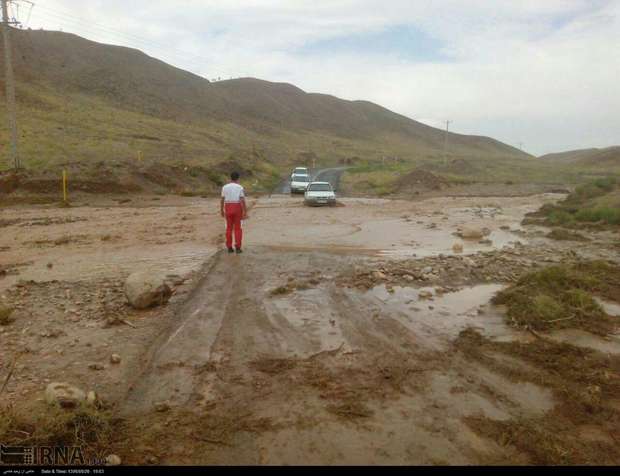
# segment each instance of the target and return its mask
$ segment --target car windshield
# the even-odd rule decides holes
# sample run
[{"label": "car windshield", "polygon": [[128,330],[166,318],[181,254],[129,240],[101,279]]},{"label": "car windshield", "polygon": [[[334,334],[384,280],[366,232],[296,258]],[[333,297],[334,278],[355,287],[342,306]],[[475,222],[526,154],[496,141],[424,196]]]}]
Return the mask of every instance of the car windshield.
[{"label": "car windshield", "polygon": [[309,191],[332,191],[331,185],[327,183],[323,184],[321,183],[317,183],[309,186]]},{"label": "car windshield", "polygon": [[309,182],[309,177],[306,175],[294,175],[292,179],[292,181],[297,182]]},{"label": "car windshield", "polygon": [[307,169],[305,168],[296,168],[294,171],[294,173],[306,173]]}]

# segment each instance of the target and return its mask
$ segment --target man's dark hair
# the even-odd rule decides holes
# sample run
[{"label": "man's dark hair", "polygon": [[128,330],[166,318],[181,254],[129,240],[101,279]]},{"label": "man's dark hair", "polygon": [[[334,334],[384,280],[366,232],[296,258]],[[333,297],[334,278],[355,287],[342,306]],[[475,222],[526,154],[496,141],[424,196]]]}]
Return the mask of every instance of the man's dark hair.
[{"label": "man's dark hair", "polygon": [[233,181],[239,180],[240,176],[241,175],[237,172],[232,172],[230,176]]}]

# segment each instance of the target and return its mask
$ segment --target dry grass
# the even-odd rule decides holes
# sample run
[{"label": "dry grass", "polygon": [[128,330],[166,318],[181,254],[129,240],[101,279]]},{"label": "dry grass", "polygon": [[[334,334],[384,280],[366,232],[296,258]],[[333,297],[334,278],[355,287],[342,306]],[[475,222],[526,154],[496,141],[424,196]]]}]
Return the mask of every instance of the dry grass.
[{"label": "dry grass", "polygon": [[570,231],[562,228],[556,228],[547,234],[548,238],[560,241],[574,241],[583,242],[590,241],[590,239],[579,233]]},{"label": "dry grass", "polygon": [[[548,465],[567,464],[620,464],[620,447],[617,439],[617,430],[620,426],[620,412],[610,402],[620,395],[620,358],[606,356],[595,351],[540,339],[530,343],[506,343],[492,342],[473,330],[469,329],[461,333],[454,345],[469,358],[477,361],[517,382],[529,381],[552,389],[556,402],[554,409],[540,418],[520,418],[504,421],[497,421],[482,417],[468,417],[465,422],[473,429],[503,446],[511,445],[528,456],[532,464]],[[497,352],[522,359],[530,365],[526,368],[509,367],[504,361],[494,359],[493,354]],[[586,426],[595,427],[600,437],[595,439],[583,438],[580,430]]]},{"label": "dry grass", "polygon": [[109,453],[110,447],[115,431],[115,423],[110,414],[92,407],[83,406],[73,412],[54,407],[47,407],[41,408],[16,410],[12,407],[0,408],[0,440],[4,445],[21,446],[80,446],[86,458],[103,458]]}]

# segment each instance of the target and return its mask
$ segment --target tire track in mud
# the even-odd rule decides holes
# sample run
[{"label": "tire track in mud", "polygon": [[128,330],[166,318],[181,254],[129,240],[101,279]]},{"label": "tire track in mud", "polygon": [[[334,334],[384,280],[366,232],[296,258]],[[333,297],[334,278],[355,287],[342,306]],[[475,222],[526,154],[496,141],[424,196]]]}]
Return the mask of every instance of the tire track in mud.
[{"label": "tire track in mud", "polygon": [[[506,416],[515,409],[493,401],[496,389],[504,387],[504,392],[514,391],[514,387],[492,376],[478,376],[452,349],[426,342],[427,335],[398,321],[399,307],[386,306],[375,295],[341,288],[331,280],[317,281],[315,285],[281,296],[269,294],[285,278],[311,276],[313,272],[331,273],[353,263],[350,257],[315,251],[297,252],[278,252],[256,247],[239,256],[220,252],[211,262],[204,277],[169,326],[153,346],[149,362],[124,405],[124,414],[145,415],[146,421],[167,421],[160,432],[146,436],[161,444],[172,437],[181,442],[182,455],[171,456],[173,462],[186,458],[194,464],[243,464],[294,463],[319,464],[428,463],[441,460],[464,464],[475,460],[477,452],[493,449],[492,443],[475,442],[460,418],[478,412]],[[168,413],[154,413],[154,404],[164,401],[171,406]],[[170,435],[169,425],[179,429]]]},{"label": "tire track in mud", "polygon": [[185,404],[192,392],[194,368],[208,363],[210,356],[210,347],[217,337],[218,325],[212,325],[221,321],[229,300],[228,296],[217,296],[212,289],[204,289],[216,279],[216,286],[225,293],[231,289],[221,284],[221,275],[214,273],[225,254],[221,251],[214,255],[204,268],[206,275],[201,280],[177,314],[152,345],[146,356],[146,362],[121,408],[121,414],[140,413],[150,411],[157,402],[168,401],[179,404]]}]

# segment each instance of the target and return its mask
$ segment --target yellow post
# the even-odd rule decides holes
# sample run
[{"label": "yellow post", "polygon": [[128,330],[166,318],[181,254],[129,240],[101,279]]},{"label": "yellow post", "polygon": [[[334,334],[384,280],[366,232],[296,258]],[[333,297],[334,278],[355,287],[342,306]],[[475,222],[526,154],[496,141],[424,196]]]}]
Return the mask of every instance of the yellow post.
[{"label": "yellow post", "polygon": [[63,199],[64,203],[67,203],[67,175],[66,170],[63,170]]},{"label": "yellow post", "polygon": [[138,158],[137,156],[138,161],[142,161],[143,159],[142,155],[142,151],[138,151]]}]

